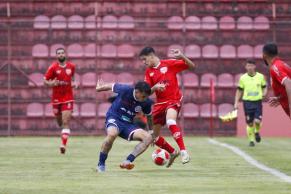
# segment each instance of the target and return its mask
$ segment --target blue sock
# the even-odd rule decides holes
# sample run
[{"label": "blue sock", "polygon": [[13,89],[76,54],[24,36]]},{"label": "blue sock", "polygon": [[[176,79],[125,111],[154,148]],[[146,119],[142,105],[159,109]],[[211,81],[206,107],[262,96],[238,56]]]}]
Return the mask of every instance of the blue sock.
[{"label": "blue sock", "polygon": [[108,154],[101,152],[100,153],[99,157],[99,161],[98,165],[105,165],[105,161],[106,161]]},{"label": "blue sock", "polygon": [[127,159],[128,161],[133,162],[135,160],[135,156],[131,154],[127,157]]}]

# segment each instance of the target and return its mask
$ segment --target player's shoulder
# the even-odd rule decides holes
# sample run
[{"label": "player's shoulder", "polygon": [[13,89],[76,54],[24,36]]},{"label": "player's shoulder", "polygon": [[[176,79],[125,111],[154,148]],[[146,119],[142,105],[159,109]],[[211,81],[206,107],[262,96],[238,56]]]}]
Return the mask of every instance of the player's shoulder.
[{"label": "player's shoulder", "polygon": [[247,79],[249,77],[247,73],[245,73],[241,75],[240,79],[243,80]]},{"label": "player's shoulder", "polygon": [[57,61],[53,61],[49,67],[49,69],[53,69],[57,68],[59,64],[58,63]]},{"label": "player's shoulder", "polygon": [[166,65],[174,63],[178,60],[176,59],[162,59],[164,60],[160,60],[161,65]]},{"label": "player's shoulder", "polygon": [[264,78],[264,74],[260,73],[261,72],[256,72],[257,76],[260,78]]},{"label": "player's shoulder", "polygon": [[76,65],[73,63],[69,61],[67,61],[67,65],[71,67],[75,67]]}]

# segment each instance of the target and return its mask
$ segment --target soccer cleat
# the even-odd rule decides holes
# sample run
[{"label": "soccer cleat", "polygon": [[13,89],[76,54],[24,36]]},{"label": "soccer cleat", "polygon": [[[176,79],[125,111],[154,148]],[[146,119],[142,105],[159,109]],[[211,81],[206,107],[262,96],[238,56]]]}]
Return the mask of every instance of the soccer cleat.
[{"label": "soccer cleat", "polygon": [[255,133],[255,139],[257,143],[261,142],[261,137],[259,133]]},{"label": "soccer cleat", "polygon": [[170,158],[168,163],[166,167],[169,168],[173,163],[178,156],[179,156],[180,152],[176,150],[174,152],[170,154]]},{"label": "soccer cleat", "polygon": [[60,152],[61,154],[65,154],[66,150],[66,147],[62,145],[61,147],[60,145]]},{"label": "soccer cleat", "polygon": [[96,168],[96,171],[100,173],[106,172],[105,171],[105,165],[100,165],[98,164]]},{"label": "soccer cleat", "polygon": [[190,157],[186,150],[182,150],[181,152],[182,162],[184,164],[188,163],[190,161]]},{"label": "soccer cleat", "polygon": [[249,144],[250,147],[255,147],[255,144],[252,140]]},{"label": "soccer cleat", "polygon": [[124,162],[120,164],[120,168],[130,170],[134,168],[134,164],[131,162],[127,160],[124,161]]}]

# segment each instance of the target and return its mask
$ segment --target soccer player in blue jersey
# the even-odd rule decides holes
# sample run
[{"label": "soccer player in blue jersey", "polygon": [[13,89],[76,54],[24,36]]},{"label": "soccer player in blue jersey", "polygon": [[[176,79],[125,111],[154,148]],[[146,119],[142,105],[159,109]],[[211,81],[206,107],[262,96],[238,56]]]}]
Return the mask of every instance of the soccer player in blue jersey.
[{"label": "soccer player in blue jersey", "polygon": [[136,83],[134,87],[117,83],[113,84],[103,83],[103,80],[98,80],[96,88],[97,92],[113,90],[112,91],[118,95],[113,102],[106,115],[106,129],[107,135],[101,147],[100,153],[99,160],[96,170],[99,172],[105,172],[105,162],[107,158],[109,152],[112,147],[113,143],[117,136],[118,136],[129,141],[135,140],[140,142],[134,149],[127,157],[125,161],[120,164],[120,168],[129,170],[134,168],[133,160],[141,154],[142,154],[153,141],[153,138],[150,132],[144,130],[137,126],[133,122],[133,118],[137,113],[142,112],[147,115],[148,129],[150,131],[152,131],[152,117],[151,115],[152,109],[151,109],[153,102],[148,98],[151,93],[151,87],[147,83],[143,81]]}]

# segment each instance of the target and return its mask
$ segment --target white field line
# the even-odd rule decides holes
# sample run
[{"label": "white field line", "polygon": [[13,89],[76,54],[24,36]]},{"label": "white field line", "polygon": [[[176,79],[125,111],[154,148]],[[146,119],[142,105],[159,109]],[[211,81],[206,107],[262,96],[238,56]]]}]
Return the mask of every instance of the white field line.
[{"label": "white field line", "polygon": [[272,168],[269,167],[259,162],[246,153],[240,149],[232,145],[230,145],[226,143],[222,143],[216,140],[212,139],[208,139],[208,142],[214,145],[218,145],[222,147],[224,147],[230,150],[236,154],[240,156],[246,161],[250,164],[266,172],[267,173],[277,177],[283,181],[289,183],[291,183],[291,177],[283,173],[276,169]]}]

